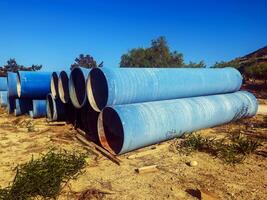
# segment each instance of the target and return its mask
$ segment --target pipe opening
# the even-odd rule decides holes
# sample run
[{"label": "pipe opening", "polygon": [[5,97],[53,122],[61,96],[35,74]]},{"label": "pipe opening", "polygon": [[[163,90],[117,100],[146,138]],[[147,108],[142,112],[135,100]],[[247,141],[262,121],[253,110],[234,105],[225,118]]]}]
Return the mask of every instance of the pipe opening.
[{"label": "pipe opening", "polygon": [[64,72],[61,72],[59,77],[58,84],[58,88],[59,96],[62,102],[64,103],[68,103],[69,99],[69,87],[68,82],[69,84],[69,79],[67,73],[63,71]]},{"label": "pipe opening", "polygon": [[58,96],[58,76],[56,72],[53,72],[51,77],[50,86],[52,96],[55,98]]},{"label": "pipe opening", "polygon": [[53,120],[53,116],[54,110],[53,100],[51,95],[47,95],[47,101],[46,105],[47,113],[47,117],[49,120]]},{"label": "pipe opening", "polygon": [[17,91],[18,97],[21,97],[21,82],[20,75],[21,74],[17,73],[17,82],[16,87],[17,85]]},{"label": "pipe opening", "polygon": [[104,74],[101,69],[95,68],[96,69],[92,69],[89,75],[87,82],[87,93],[90,104],[93,108],[95,110],[99,112],[107,105],[108,97],[108,86],[106,78]]},{"label": "pipe opening", "polygon": [[103,147],[107,149],[109,151],[114,154],[119,154],[121,151],[123,145],[124,137],[123,126],[120,118],[117,112],[113,109],[109,107],[106,107],[100,114],[98,121],[98,131],[99,139]]},{"label": "pipe opening", "polygon": [[81,69],[79,68],[74,68],[71,73],[70,78],[70,86],[69,84],[70,90],[70,95],[73,105],[78,108],[82,107],[86,99],[85,81],[85,78],[83,73]]}]

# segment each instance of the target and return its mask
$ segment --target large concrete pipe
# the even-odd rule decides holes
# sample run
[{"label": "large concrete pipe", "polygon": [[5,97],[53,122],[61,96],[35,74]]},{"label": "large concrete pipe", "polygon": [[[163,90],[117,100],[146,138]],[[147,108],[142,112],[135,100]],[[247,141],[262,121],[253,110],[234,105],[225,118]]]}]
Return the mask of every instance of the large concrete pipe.
[{"label": "large concrete pipe", "polygon": [[53,94],[48,94],[46,100],[46,107],[47,117],[48,121],[63,121],[67,119],[66,112],[66,105],[62,103],[60,99],[59,98],[55,98],[51,95]]},{"label": "large concrete pipe", "polygon": [[71,72],[69,80],[69,93],[71,101],[75,108],[80,108],[84,106],[86,102],[87,99],[86,94],[86,79],[90,71],[90,69],[75,67]]},{"label": "large concrete pipe", "polygon": [[123,105],[119,105],[104,108],[99,117],[98,122],[98,132],[100,141],[104,148],[115,154],[121,154],[133,150],[180,136],[185,133],[189,133],[197,130],[227,123],[241,118],[254,116],[257,112],[258,104],[256,98],[250,93],[243,91],[233,93],[189,98],[170,100],[149,102]]},{"label": "large concrete pipe", "polygon": [[57,98],[59,97],[58,88],[58,80],[59,72],[53,72],[51,76],[50,82],[50,86],[51,94],[53,97],[53,98]]},{"label": "large concrete pipe", "polygon": [[59,75],[58,84],[58,88],[59,96],[62,102],[64,103],[68,103],[70,99],[69,90],[69,78],[70,72],[66,71],[61,71]]},{"label": "large concrete pipe", "polygon": [[19,99],[15,99],[15,106],[14,115],[17,116],[25,114],[28,114],[30,110],[34,109],[33,108],[33,104],[31,99],[25,99],[21,98]]},{"label": "large concrete pipe", "polygon": [[7,100],[8,98],[7,91],[0,91],[0,106],[2,107],[6,107],[7,105]]},{"label": "large concrete pipe", "polygon": [[50,93],[50,80],[52,73],[53,72],[40,72],[24,71],[20,71],[18,72],[17,81],[17,90],[18,96],[23,98],[40,99],[45,99],[48,93]]},{"label": "large concrete pipe", "polygon": [[7,91],[7,78],[5,77],[0,77],[0,91]]},{"label": "large concrete pipe", "polygon": [[8,72],[7,75],[7,82],[8,96],[11,97],[16,98],[18,97],[17,90],[17,73],[12,72]]},{"label": "large concrete pipe", "polygon": [[166,69],[162,68],[97,68],[92,69],[87,80],[87,93],[88,99],[91,105],[97,112],[107,106],[134,103],[181,98],[233,92],[239,90],[242,83],[242,76],[236,69],[232,68],[217,69],[201,68],[197,69],[187,68],[170,68]]},{"label": "large concrete pipe", "polygon": [[29,111],[30,116],[33,118],[38,118],[45,117],[46,115],[46,100],[33,100],[33,110]]}]

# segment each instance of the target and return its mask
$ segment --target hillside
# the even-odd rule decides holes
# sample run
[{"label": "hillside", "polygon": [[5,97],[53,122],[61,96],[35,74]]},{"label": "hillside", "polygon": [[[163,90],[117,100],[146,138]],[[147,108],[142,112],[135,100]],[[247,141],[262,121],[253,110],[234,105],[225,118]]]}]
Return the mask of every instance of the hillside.
[{"label": "hillside", "polygon": [[240,63],[240,64],[245,63],[249,63],[257,61],[258,62],[267,62],[267,46],[264,47],[259,49],[240,58],[238,58],[238,59]]}]

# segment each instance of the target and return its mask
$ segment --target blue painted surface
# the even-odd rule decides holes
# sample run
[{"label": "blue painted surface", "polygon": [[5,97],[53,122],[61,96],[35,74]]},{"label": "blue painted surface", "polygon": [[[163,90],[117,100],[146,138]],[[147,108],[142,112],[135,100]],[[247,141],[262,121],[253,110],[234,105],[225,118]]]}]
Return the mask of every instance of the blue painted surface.
[{"label": "blue painted surface", "polygon": [[[75,67],[71,72],[69,79],[69,93],[71,101],[75,108],[82,108],[85,104],[87,99],[86,92],[86,80],[88,75],[90,71],[90,69]],[[84,76],[77,76],[77,74],[82,75]]]},{"label": "blue painted surface", "polygon": [[2,107],[6,107],[7,105],[7,99],[8,98],[7,94],[8,96],[7,91],[0,91],[0,104]]},{"label": "blue painted surface", "polygon": [[37,99],[45,99],[47,94],[50,93],[50,80],[52,72],[39,72],[19,71],[18,73],[20,80],[20,88],[21,92],[19,92],[19,85],[17,88],[19,97]]},{"label": "blue painted surface", "polygon": [[[101,112],[101,116],[98,121],[98,135],[103,138],[103,127],[101,121],[105,119],[104,116],[109,110],[114,111],[119,117],[117,120],[121,123],[123,135],[118,135],[120,129],[114,127],[116,123],[116,118],[106,117],[107,122],[104,121],[106,128],[113,131],[117,138],[122,138],[123,143],[120,149],[115,153],[119,154],[167,140],[201,129],[215,126],[234,121],[241,118],[254,116],[257,113],[258,103],[255,97],[250,93],[243,91],[233,93],[216,95],[190,98],[160,101],[115,106],[106,108]],[[108,149],[109,147],[105,146],[105,142],[101,142],[103,146]]]},{"label": "blue painted surface", "polygon": [[69,78],[71,71],[61,71],[59,75],[58,81],[59,93],[59,97],[63,103],[68,103],[70,101],[69,88]]},{"label": "blue painted surface", "polygon": [[17,116],[22,115],[28,113],[29,113],[29,111],[33,109],[33,104],[31,99],[27,99],[19,98],[21,99],[16,99],[15,102],[15,106],[14,115]]},{"label": "blue painted surface", "polygon": [[240,89],[242,82],[242,76],[236,69],[232,68],[215,69],[203,68],[192,69],[192,68],[130,68],[96,68],[90,71],[90,75],[87,81],[87,91],[88,99],[91,105],[95,110],[100,111],[106,106],[143,102],[191,97],[225,93],[234,92]]},{"label": "blue painted surface", "polygon": [[45,117],[46,115],[46,100],[33,100],[33,110],[29,111],[30,116],[33,118],[38,118]]},{"label": "blue painted surface", "polygon": [[56,98],[55,98],[50,94],[47,95],[46,103],[46,107],[47,117],[49,121],[62,121],[66,119],[67,118],[66,113],[66,108],[65,104],[62,103],[60,99]]},{"label": "blue painted surface", "polygon": [[17,90],[17,73],[12,72],[8,72],[7,75],[7,79],[8,95],[10,97],[16,98],[18,97]]},{"label": "blue painted surface", "polygon": [[7,78],[5,77],[0,77],[0,91],[7,91]]}]

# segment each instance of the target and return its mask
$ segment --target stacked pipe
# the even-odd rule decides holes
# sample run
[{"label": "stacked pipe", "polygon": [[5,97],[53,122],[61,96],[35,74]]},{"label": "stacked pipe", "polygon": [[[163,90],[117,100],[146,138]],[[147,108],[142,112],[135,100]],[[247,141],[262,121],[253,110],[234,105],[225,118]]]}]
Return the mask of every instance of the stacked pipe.
[{"label": "stacked pipe", "polygon": [[41,117],[47,114],[48,121],[66,121],[72,123],[75,127],[83,129],[92,140],[100,144],[113,154],[120,154],[177,137],[190,132],[205,128],[216,126],[246,117],[250,117],[256,114],[258,105],[256,98],[250,93],[243,91],[239,91],[242,83],[242,76],[236,69],[232,68],[217,69],[211,68],[198,69],[182,68],[98,68],[88,69],[76,67],[70,71],[52,72],[27,72],[9,73],[7,81],[7,105],[10,111],[17,115],[29,112],[32,117]]},{"label": "stacked pipe", "polygon": [[100,142],[104,148],[114,154],[122,154],[133,150],[177,137],[190,132],[230,122],[245,117],[250,117],[256,114],[258,105],[256,98],[250,93],[243,91],[238,91],[242,83],[242,76],[235,68],[213,69],[184,69],[126,68],[113,69],[109,68],[96,68],[91,70],[87,80],[87,94],[90,105],[95,111],[100,112],[97,124],[98,134]]},{"label": "stacked pipe", "polygon": [[6,77],[0,77],[0,106],[2,107],[6,107],[7,105],[7,81]]},{"label": "stacked pipe", "polygon": [[[63,71],[59,73],[58,84],[58,88],[53,90],[58,91],[58,98],[50,94],[47,99],[47,112],[50,119],[55,121],[64,119],[55,117],[67,112],[68,108],[72,108],[73,123],[75,127],[78,127],[84,130],[90,138],[93,138],[109,151],[114,154],[120,154],[159,142],[180,136],[185,133],[222,124],[245,117],[250,117],[256,114],[258,104],[256,99],[251,93],[239,91],[242,83],[242,76],[235,68],[213,69],[164,68],[95,68],[90,70],[82,68],[75,68],[70,72]],[[54,77],[51,81],[56,81]],[[57,84],[51,84],[52,87]]]}]

